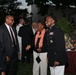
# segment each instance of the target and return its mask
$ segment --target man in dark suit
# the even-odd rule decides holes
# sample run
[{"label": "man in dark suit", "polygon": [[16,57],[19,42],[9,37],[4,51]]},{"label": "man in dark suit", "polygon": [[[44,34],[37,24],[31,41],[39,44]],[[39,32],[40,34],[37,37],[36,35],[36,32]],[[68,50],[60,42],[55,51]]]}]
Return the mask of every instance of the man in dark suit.
[{"label": "man in dark suit", "polygon": [[14,17],[10,15],[7,15],[5,18],[5,23],[4,24],[0,26],[0,40],[2,48],[3,49],[5,53],[6,63],[7,67],[6,65],[6,71],[7,69],[6,73],[10,75],[16,75],[17,71],[18,58],[19,52],[19,48],[17,38],[16,29],[13,27],[12,26],[14,22]]},{"label": "man in dark suit", "polygon": [[[32,46],[33,42],[32,44],[33,37],[33,33],[31,25],[25,24],[27,25],[22,25],[24,26],[20,27],[19,33],[19,36],[22,37],[22,61],[24,64],[25,60],[25,55],[28,63],[29,61],[30,63],[30,58],[32,57],[30,57],[32,50]],[[25,22],[26,24],[26,21]]]},{"label": "man in dark suit", "polygon": [[48,62],[50,67],[51,75],[64,75],[64,71],[65,65],[68,61],[67,54],[66,55],[65,45],[64,34],[61,29],[56,26],[55,23],[55,17],[54,16],[50,16],[50,15],[46,17],[46,22],[45,22],[47,27],[46,31],[47,45],[48,53],[47,58],[48,56]]}]

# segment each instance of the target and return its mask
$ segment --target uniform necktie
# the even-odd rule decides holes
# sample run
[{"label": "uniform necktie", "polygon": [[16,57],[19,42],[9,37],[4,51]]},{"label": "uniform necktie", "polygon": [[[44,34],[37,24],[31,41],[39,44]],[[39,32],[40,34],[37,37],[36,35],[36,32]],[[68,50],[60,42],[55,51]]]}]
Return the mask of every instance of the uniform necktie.
[{"label": "uniform necktie", "polygon": [[16,41],[14,37],[13,32],[11,27],[9,27],[11,35],[13,45],[16,46]]}]

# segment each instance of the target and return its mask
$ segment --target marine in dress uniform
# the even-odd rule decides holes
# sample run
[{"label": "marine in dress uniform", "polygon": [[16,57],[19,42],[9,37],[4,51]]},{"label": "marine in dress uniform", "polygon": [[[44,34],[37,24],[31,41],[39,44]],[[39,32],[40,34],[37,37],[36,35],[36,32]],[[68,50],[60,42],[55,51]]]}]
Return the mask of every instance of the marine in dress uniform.
[{"label": "marine in dress uniform", "polygon": [[65,45],[64,34],[61,29],[56,26],[55,24],[55,20],[53,16],[47,16],[46,19],[46,27],[47,25],[46,33],[47,43],[48,55],[47,53],[49,68],[50,66],[51,75],[64,75],[64,71],[65,65],[66,64],[68,60],[65,48]]}]

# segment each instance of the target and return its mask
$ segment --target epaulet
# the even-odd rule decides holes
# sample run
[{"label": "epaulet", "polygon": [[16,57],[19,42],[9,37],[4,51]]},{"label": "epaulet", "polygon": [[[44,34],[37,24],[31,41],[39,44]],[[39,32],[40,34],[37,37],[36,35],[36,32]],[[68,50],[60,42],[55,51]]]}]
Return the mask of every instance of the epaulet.
[{"label": "epaulet", "polygon": [[61,28],[57,26],[55,27],[57,31],[58,30],[62,32],[63,32]]},{"label": "epaulet", "polygon": [[59,29],[59,27],[58,26],[54,26],[53,29]]},{"label": "epaulet", "polygon": [[57,30],[62,31],[60,27],[56,26],[54,26],[54,29]]},{"label": "epaulet", "polygon": [[60,28],[57,26],[55,26],[55,28]]}]

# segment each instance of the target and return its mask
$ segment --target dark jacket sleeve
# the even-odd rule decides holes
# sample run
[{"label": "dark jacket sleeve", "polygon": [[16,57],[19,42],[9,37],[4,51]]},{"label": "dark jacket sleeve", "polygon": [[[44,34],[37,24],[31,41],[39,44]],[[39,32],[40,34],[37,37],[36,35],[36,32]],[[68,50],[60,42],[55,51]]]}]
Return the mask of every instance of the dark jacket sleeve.
[{"label": "dark jacket sleeve", "polygon": [[55,39],[54,37],[55,41],[55,53],[54,51],[55,57],[55,61],[58,61],[62,58],[60,58],[65,52],[65,44],[64,35],[62,31],[58,29],[56,30],[55,31],[55,35],[54,33],[55,37],[54,35]]},{"label": "dark jacket sleeve", "polygon": [[[3,31],[0,27],[0,38],[1,48],[3,51],[4,53],[5,51],[4,47],[5,45],[5,41],[3,40],[5,40]],[[5,54],[8,54],[7,50]]]},{"label": "dark jacket sleeve", "polygon": [[5,62],[4,58],[3,53],[1,46],[1,42],[0,44],[0,72],[5,71],[5,65],[4,60]]},{"label": "dark jacket sleeve", "polygon": [[22,27],[20,27],[19,30],[18,34],[21,38],[22,36]]}]

